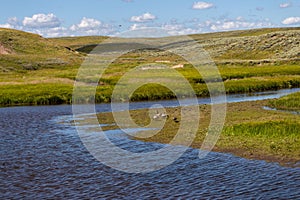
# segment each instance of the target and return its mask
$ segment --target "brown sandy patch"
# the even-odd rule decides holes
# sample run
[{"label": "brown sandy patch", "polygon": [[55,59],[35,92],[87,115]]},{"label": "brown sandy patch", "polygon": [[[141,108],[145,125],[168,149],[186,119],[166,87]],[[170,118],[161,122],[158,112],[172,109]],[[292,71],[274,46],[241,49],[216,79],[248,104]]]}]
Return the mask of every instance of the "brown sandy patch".
[{"label": "brown sandy patch", "polygon": [[12,51],[12,50],[9,49],[5,47],[0,43],[0,55],[6,55],[14,53]]}]

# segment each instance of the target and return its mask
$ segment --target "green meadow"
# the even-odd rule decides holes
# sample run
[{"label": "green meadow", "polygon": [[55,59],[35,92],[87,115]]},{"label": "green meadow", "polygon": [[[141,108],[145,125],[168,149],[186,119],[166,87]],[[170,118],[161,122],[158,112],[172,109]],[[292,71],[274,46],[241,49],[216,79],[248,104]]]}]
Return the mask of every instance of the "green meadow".
[{"label": "green meadow", "polygon": [[[82,37],[43,38],[39,35],[8,29],[0,29],[0,42],[3,52],[0,56],[0,106],[25,105],[70,104],[72,100],[73,86],[76,80],[90,90],[95,88],[89,86],[92,82],[98,86],[92,97],[83,97],[81,101],[92,100],[97,103],[110,102],[113,89],[123,75],[138,66],[146,65],[150,63],[154,65],[163,65],[168,68],[178,65],[183,66],[175,69],[179,73],[187,80],[193,89],[195,94],[200,97],[209,96],[209,92],[206,83],[210,81],[217,82],[224,81],[226,94],[242,93],[298,87],[300,86],[300,70],[299,57],[285,46],[283,47],[276,46],[275,42],[279,40],[283,43],[282,35],[294,35],[299,33],[299,28],[279,28],[275,29],[257,29],[246,31],[240,31],[206,34],[191,35],[190,37],[201,44],[206,51],[210,54],[220,74],[216,79],[216,74],[212,74],[208,68],[200,73],[187,61],[176,55],[156,49],[152,50],[144,49],[133,51],[123,55],[110,64],[100,78],[97,73],[84,79],[77,78],[78,70],[93,47],[108,38],[98,36]],[[131,95],[120,96],[118,100],[122,101],[127,100],[136,101],[170,99],[179,96],[188,97],[194,95],[186,91],[185,87],[178,85],[178,89],[175,94],[167,88],[160,85],[149,83],[139,88]],[[156,80],[167,77],[172,80],[177,78],[169,74],[169,69],[156,69],[151,67],[147,70],[137,72],[141,79],[150,80],[153,76]],[[262,55],[258,58],[240,58],[234,55],[239,53],[248,55],[257,54],[258,49]],[[268,42],[273,44],[269,49],[264,49]],[[108,48],[117,49],[119,45],[115,45]],[[294,44],[289,43],[290,49],[294,49]],[[231,39],[235,43],[231,44],[227,44]],[[220,48],[224,50],[220,55]],[[248,40],[248,45],[243,41]],[[293,40],[297,41],[297,36]]]}]

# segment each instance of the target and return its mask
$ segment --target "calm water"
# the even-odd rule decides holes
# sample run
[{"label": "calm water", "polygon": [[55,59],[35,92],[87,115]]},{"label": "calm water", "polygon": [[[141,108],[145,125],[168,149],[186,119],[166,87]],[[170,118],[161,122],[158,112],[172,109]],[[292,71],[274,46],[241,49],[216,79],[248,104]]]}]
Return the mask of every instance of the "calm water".
[{"label": "calm water", "polygon": [[[89,154],[81,142],[74,127],[70,123],[72,116],[71,106],[63,105],[61,106],[22,107],[0,108],[1,158],[0,199],[64,199],[101,198],[143,199],[147,198],[154,199],[171,199],[178,198],[185,199],[190,198],[194,199],[213,198],[252,199],[300,199],[300,169],[282,167],[275,163],[267,163],[263,161],[248,160],[227,154],[211,152],[205,159],[198,159],[198,149],[189,149],[181,158],[171,165],[158,171],[144,174],[130,174],[114,170],[100,163]],[[121,131],[116,130],[107,132],[108,137],[121,147],[136,152],[152,151],[162,147],[162,144],[150,143],[144,143],[128,139]],[[238,95],[229,97],[229,101],[245,100],[245,98],[268,98],[296,91],[294,90],[283,90],[278,92],[264,93],[252,96]],[[154,102],[140,103],[131,104],[131,110],[151,106]],[[107,104],[97,105],[97,111],[110,111]],[[169,106],[176,106],[177,101],[166,101],[162,104]],[[203,104],[209,100],[201,100]]]}]

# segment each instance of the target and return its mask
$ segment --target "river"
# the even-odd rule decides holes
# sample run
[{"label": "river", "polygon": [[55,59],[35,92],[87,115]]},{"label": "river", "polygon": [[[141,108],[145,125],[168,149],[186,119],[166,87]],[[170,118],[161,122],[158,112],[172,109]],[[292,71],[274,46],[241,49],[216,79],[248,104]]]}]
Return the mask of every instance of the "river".
[{"label": "river", "polygon": [[[86,150],[79,137],[74,126],[70,124],[72,117],[72,109],[70,105],[61,105],[57,106],[13,107],[0,108],[1,161],[0,199],[101,199],[189,199],[221,199],[225,198],[238,199],[300,199],[300,172],[299,168],[282,167],[276,163],[268,163],[264,161],[250,160],[234,156],[230,154],[211,152],[204,159],[199,159],[197,149],[190,148],[174,163],[162,169],[149,173],[138,174],[121,172],[108,167],[100,163]],[[164,144],[148,143],[131,140],[118,130],[105,133],[121,147],[137,152],[145,150],[149,151],[161,148]],[[284,90],[260,93],[249,95],[228,95],[228,102],[249,101],[263,99],[275,98],[300,90],[298,89]],[[130,104],[130,109],[136,109],[147,108],[154,104],[160,103],[165,106],[177,106],[178,102],[174,100],[158,102],[139,102]],[[97,111],[105,112],[110,111],[109,104],[100,104],[95,107]],[[209,99],[199,99],[199,104],[209,103]],[[185,105],[190,105],[187,99]]]}]

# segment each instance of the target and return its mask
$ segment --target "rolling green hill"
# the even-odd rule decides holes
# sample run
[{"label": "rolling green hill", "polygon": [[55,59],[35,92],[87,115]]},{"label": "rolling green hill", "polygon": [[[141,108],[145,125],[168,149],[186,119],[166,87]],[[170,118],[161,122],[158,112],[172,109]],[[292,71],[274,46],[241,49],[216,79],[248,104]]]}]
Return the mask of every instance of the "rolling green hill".
[{"label": "rolling green hill", "polygon": [[44,38],[36,34],[28,33],[16,30],[0,28],[0,71],[6,72],[4,71],[27,70],[35,70],[41,68],[49,68],[65,66],[69,66],[78,65],[83,56],[79,53],[66,46],[59,45],[52,40]]},{"label": "rolling green hill", "polygon": [[[0,105],[47,104],[71,103],[73,85],[77,75],[78,69],[88,53],[96,46],[109,37],[100,36],[44,38],[36,34],[28,33],[16,30],[0,28]],[[268,29],[259,29],[190,35],[195,40],[208,52],[217,65],[225,85],[227,93],[234,93],[260,91],[294,87],[300,87],[300,28],[270,28]],[[198,96],[207,96],[208,92],[203,79],[197,75],[191,65],[178,56],[155,49],[143,49],[123,55],[112,63],[97,85],[96,102],[109,102],[113,88],[123,74],[138,65],[150,63],[157,63],[162,62],[168,67],[181,66],[177,70],[189,81]],[[146,85],[135,93],[130,100],[149,100],[174,98],[174,94],[164,89]],[[117,51],[126,47],[127,43],[103,46],[106,52]],[[171,44],[167,48],[185,48],[189,51],[196,50],[189,43]],[[157,75],[164,75],[165,73],[158,70]],[[100,79],[95,75],[94,80]]]},{"label": "rolling green hill", "polygon": [[[300,63],[300,27],[295,28],[273,28],[257,29],[222,32],[190,35],[190,37],[197,41],[210,55],[217,64],[228,64],[232,65],[237,64],[254,65],[265,64]],[[106,37],[100,36],[94,36],[90,37],[77,37],[55,38],[51,40],[72,48],[84,53],[88,53],[94,49],[99,43],[106,39]]]},{"label": "rolling green hill", "polygon": [[[190,35],[190,37],[197,41],[211,56],[216,63],[223,64],[263,64],[283,62],[284,63],[299,63],[300,55],[300,27],[296,28],[273,28],[233,31]],[[23,69],[28,70],[46,67],[51,67],[77,65],[82,61],[85,53],[89,53],[92,49],[108,37],[102,36],[71,37],[51,38],[44,38],[36,34],[28,33],[16,30],[0,28],[0,71],[21,70]]]},{"label": "rolling green hill", "polygon": [[247,63],[258,64],[282,62],[291,63],[299,62],[300,58],[300,27],[295,28],[275,28],[259,29],[235,31],[215,33],[191,35],[192,39],[193,38],[203,45],[203,48],[207,50],[216,62],[233,64],[238,63]]}]

